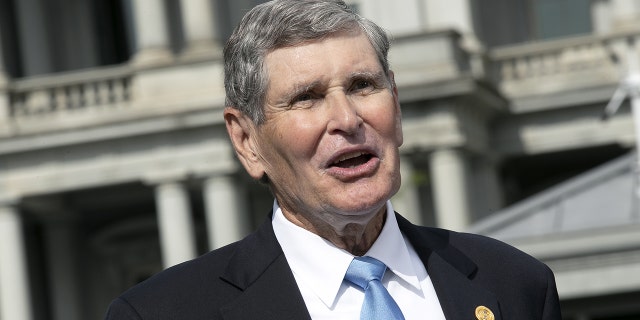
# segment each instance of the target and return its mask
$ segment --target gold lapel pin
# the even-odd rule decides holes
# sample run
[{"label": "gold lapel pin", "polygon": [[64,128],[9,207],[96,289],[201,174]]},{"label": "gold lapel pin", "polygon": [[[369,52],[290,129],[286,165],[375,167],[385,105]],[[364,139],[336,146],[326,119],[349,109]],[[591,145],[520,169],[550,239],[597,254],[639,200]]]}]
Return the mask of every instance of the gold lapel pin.
[{"label": "gold lapel pin", "polygon": [[477,320],[495,320],[495,317],[492,311],[488,308],[484,306],[478,306],[475,311],[475,313]]}]

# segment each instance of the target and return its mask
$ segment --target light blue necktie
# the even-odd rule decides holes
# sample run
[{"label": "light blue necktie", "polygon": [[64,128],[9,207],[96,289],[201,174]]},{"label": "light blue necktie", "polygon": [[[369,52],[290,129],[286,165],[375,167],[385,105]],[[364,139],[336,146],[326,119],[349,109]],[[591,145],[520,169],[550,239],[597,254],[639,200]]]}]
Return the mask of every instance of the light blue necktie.
[{"label": "light blue necktie", "polygon": [[386,270],[386,265],[380,261],[367,256],[355,257],[352,261],[345,275],[345,279],[363,289],[365,293],[365,296],[361,311],[360,320],[400,319],[404,320],[404,316],[396,303],[381,282],[381,280]]}]

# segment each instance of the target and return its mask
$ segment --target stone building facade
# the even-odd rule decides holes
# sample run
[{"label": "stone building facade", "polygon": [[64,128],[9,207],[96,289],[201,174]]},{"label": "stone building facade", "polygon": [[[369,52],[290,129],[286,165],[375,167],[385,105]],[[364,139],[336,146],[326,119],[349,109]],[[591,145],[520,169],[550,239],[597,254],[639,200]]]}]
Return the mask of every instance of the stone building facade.
[{"label": "stone building facade", "polygon": [[[73,320],[101,318],[109,301],[123,290],[162,269],[241,238],[264,220],[273,200],[264,186],[250,180],[234,157],[222,120],[223,95],[221,48],[236,21],[259,0],[157,0],[79,1],[63,0],[0,0],[0,320]],[[603,109],[640,54],[640,2],[632,0],[397,0],[350,0],[352,7],[389,30],[394,39],[390,57],[401,99],[405,140],[401,150],[403,187],[393,200],[396,209],[415,223],[488,234],[518,246],[548,263],[556,273],[566,319],[584,320],[640,318],[640,242],[640,216],[633,191],[636,181],[634,121],[628,99],[606,122],[601,119]]]}]

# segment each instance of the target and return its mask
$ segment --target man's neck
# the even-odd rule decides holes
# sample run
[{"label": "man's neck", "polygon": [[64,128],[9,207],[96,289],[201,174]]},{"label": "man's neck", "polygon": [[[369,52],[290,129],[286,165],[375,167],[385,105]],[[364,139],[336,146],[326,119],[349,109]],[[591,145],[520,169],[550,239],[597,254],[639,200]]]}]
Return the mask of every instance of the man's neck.
[{"label": "man's neck", "polygon": [[354,222],[344,222],[337,221],[333,224],[326,223],[324,219],[307,219],[305,215],[294,214],[283,208],[282,212],[285,218],[294,224],[311,232],[314,233],[332,243],[337,247],[347,251],[354,255],[359,256],[364,255],[371,247],[378,237],[384,225],[388,208],[384,204],[369,220],[364,223]]}]

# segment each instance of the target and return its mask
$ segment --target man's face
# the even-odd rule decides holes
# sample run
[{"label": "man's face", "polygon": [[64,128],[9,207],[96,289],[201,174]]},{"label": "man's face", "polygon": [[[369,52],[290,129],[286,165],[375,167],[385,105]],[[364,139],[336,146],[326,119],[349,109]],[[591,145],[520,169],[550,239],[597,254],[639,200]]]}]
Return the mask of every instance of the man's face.
[{"label": "man's face", "polygon": [[384,72],[368,39],[361,31],[333,35],[322,40],[274,50],[267,55],[264,66],[269,78],[265,109],[266,121],[255,128],[254,140],[261,168],[271,181],[274,193],[285,215],[301,217],[309,222],[319,219],[330,225],[335,218],[359,219],[371,216],[384,208],[385,202],[398,190],[400,183],[398,147],[402,144],[401,117],[395,84]]}]

